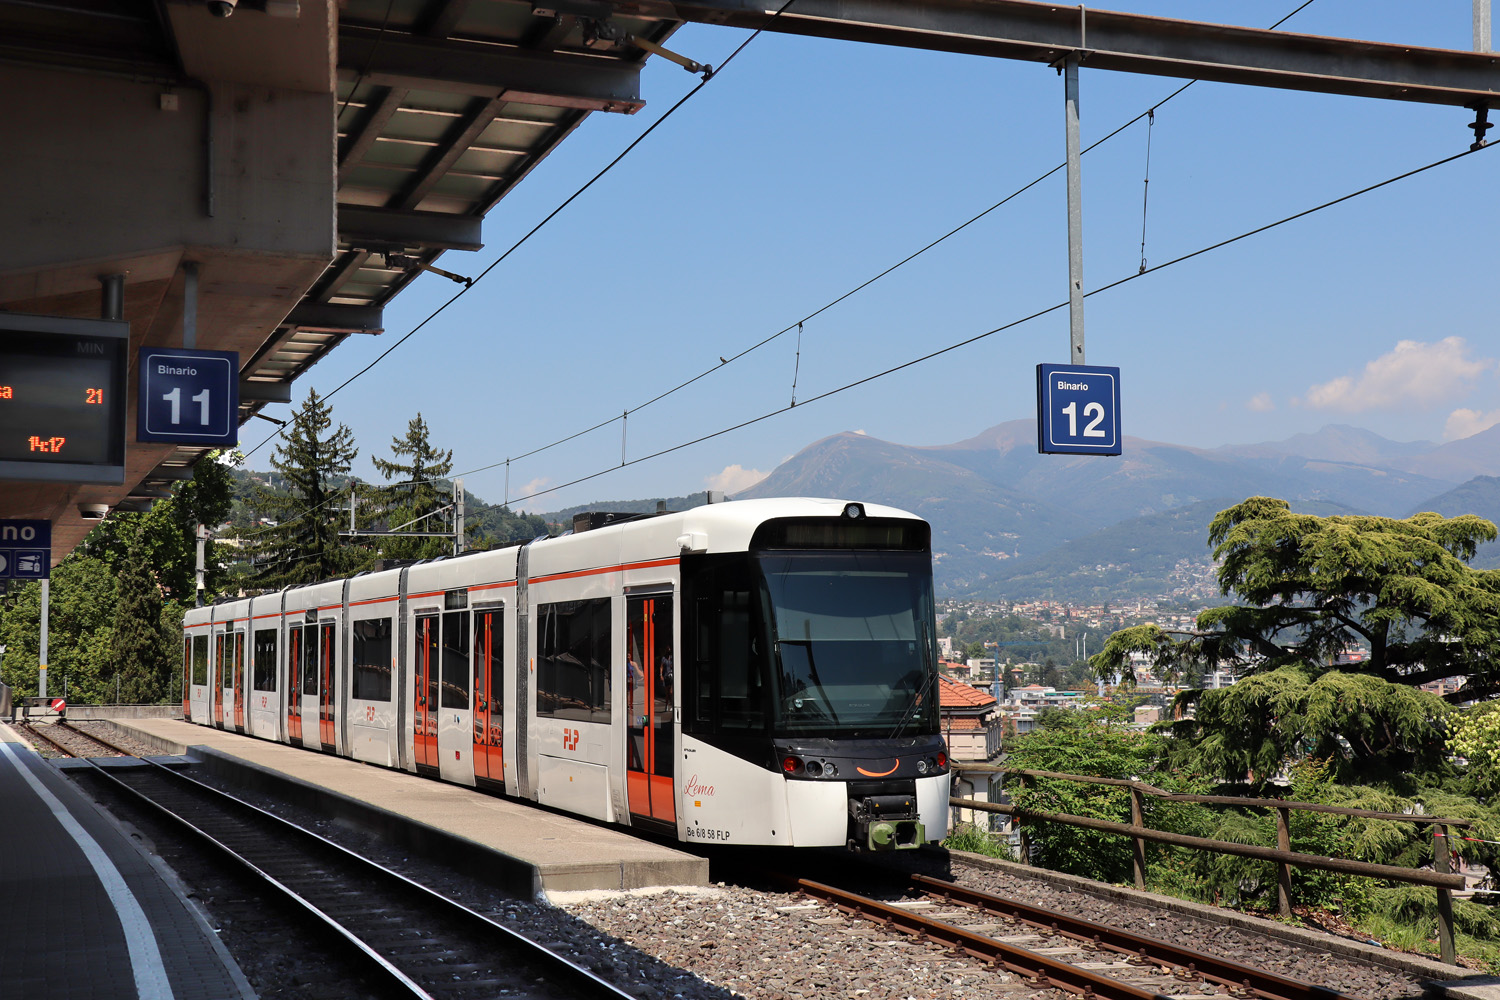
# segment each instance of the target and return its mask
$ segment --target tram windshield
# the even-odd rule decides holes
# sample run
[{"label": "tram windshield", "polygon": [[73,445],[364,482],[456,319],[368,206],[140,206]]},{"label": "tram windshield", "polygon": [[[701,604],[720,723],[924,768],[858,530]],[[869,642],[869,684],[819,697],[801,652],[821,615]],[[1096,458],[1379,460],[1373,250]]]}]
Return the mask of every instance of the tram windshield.
[{"label": "tram windshield", "polygon": [[770,551],[757,554],[767,628],[771,631],[774,731],[783,734],[830,734],[884,737],[937,732],[933,605],[930,557],[925,552],[847,551]]}]

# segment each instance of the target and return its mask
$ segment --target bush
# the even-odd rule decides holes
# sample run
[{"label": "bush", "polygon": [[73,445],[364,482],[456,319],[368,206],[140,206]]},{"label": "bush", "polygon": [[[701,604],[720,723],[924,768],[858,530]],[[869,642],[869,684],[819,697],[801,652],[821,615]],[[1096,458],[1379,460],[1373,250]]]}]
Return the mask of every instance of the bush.
[{"label": "bush", "polygon": [[969,852],[1009,860],[1014,860],[1008,845],[992,834],[968,823],[960,823],[942,843],[943,847],[951,850]]}]

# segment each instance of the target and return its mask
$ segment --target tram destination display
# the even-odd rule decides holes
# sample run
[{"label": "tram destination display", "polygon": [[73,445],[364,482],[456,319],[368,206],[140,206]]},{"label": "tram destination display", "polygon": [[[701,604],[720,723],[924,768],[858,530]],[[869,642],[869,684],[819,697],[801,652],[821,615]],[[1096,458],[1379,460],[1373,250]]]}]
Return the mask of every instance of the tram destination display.
[{"label": "tram destination display", "polygon": [[0,479],[109,484],[124,483],[128,348],[128,323],[121,321],[0,313]]}]

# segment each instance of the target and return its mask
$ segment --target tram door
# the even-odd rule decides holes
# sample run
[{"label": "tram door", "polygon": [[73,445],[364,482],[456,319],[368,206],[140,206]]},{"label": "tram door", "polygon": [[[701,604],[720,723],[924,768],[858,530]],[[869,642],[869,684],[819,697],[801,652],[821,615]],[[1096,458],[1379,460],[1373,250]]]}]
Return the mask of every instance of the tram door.
[{"label": "tram door", "polygon": [[324,751],[336,751],[336,740],[334,688],[336,653],[336,628],[333,622],[323,622],[319,628],[318,676],[320,738]]},{"label": "tram door", "polygon": [[287,701],[287,731],[289,740],[301,745],[302,741],[301,692],[302,687],[303,643],[303,628],[299,626],[291,626],[288,630],[288,660],[286,693]]},{"label": "tram door", "polygon": [[191,697],[192,689],[192,636],[184,636],[183,673],[183,686],[182,690],[183,706],[183,720],[192,721]]},{"label": "tram door", "polygon": [[437,738],[438,706],[441,663],[440,629],[438,614],[419,615],[415,621],[414,639],[415,643],[415,699],[413,721],[414,760],[419,768],[439,768]]},{"label": "tram door", "polygon": [[647,821],[676,827],[673,731],[674,706],[673,597],[669,594],[627,596],[626,647],[626,672],[628,729],[627,770],[629,808],[633,821]]},{"label": "tram door", "polygon": [[223,685],[225,670],[227,635],[223,632],[218,632],[214,639],[214,652],[209,689],[211,701],[211,712],[212,722],[215,727],[224,728],[224,708]]},{"label": "tram door", "polygon": [[474,698],[474,717],[473,759],[476,777],[503,783],[504,773],[502,758],[504,689],[503,682],[503,608],[475,611],[472,651]]},{"label": "tram door", "polygon": [[232,696],[233,694],[233,723],[237,731],[244,732],[245,724],[244,695],[245,653],[246,634],[244,630],[236,630],[233,635]]}]

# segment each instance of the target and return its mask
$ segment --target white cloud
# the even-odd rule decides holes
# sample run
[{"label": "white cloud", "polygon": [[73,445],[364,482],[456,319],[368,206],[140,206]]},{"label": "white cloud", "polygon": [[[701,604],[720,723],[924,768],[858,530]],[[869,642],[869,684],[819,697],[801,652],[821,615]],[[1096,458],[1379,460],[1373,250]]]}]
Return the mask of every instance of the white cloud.
[{"label": "white cloud", "polygon": [[1472,436],[1500,424],[1500,408],[1486,413],[1471,409],[1457,409],[1450,414],[1445,424],[1444,433],[1444,440],[1456,440]]},{"label": "white cloud", "polygon": [[1254,412],[1266,412],[1273,411],[1276,407],[1269,393],[1267,392],[1260,392],[1249,399],[1246,403],[1246,408]]},{"label": "white cloud", "polygon": [[710,489],[730,494],[749,488],[766,477],[769,473],[755,469],[746,469],[738,464],[731,464],[717,474],[707,477],[705,483]]},{"label": "white cloud", "polygon": [[550,477],[539,477],[520,486],[518,496],[527,499],[534,499],[542,495],[545,491],[545,487],[551,482]]},{"label": "white cloud", "polygon": [[1493,358],[1471,359],[1465,356],[1469,346],[1462,337],[1453,336],[1431,344],[1409,340],[1399,341],[1394,350],[1367,363],[1359,375],[1345,375],[1309,388],[1304,402],[1309,408],[1356,412],[1377,409],[1396,409],[1413,406],[1429,408],[1462,394],[1480,374],[1496,365]]}]

